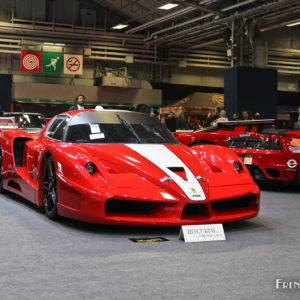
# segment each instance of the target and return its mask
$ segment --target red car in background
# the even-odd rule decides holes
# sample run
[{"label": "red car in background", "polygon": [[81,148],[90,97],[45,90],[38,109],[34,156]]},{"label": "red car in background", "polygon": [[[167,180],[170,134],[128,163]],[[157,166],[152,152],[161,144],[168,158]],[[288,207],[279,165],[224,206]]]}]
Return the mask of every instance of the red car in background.
[{"label": "red car in background", "polygon": [[190,132],[186,131],[174,132],[173,134],[179,142],[183,144],[188,146],[192,146],[210,144],[214,144],[223,146],[227,146],[227,143],[231,136],[241,132],[260,132],[266,127],[273,125],[275,120],[271,119],[269,120],[233,121],[221,122],[217,123],[217,125],[205,128],[199,131]]},{"label": "red car in background", "polygon": [[235,133],[228,142],[228,146],[238,154],[246,165],[255,180],[261,180],[273,182],[281,182],[294,183],[298,189],[300,186],[300,124],[287,121],[274,121],[273,125],[263,129],[261,133],[251,132]]},{"label": "red car in background", "polygon": [[43,114],[38,113],[24,112],[4,112],[2,117],[0,117],[0,130],[5,130],[18,129],[29,132],[37,132],[35,133],[41,132],[46,125],[47,121]]}]

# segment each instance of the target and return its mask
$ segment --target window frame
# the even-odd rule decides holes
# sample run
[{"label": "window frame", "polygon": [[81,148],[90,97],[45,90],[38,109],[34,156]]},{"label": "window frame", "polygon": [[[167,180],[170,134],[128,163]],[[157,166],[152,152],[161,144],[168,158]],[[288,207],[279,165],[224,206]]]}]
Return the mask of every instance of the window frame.
[{"label": "window frame", "polygon": [[[51,140],[60,141],[64,141],[64,139],[67,127],[68,127],[68,124],[71,118],[69,115],[59,115],[53,119],[49,125],[45,134],[45,136]],[[60,138],[54,138],[55,133],[57,132],[64,122],[65,122],[65,128]],[[51,131],[52,128],[57,121],[59,122],[55,127],[53,131]]]}]

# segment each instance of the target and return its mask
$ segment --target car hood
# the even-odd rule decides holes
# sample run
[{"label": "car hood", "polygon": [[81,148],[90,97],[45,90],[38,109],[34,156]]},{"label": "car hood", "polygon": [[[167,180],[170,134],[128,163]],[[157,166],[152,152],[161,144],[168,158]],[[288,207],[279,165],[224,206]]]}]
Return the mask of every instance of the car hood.
[{"label": "car hood", "polygon": [[[210,187],[233,186],[238,185],[249,184],[253,184],[253,180],[247,168],[238,156],[230,149],[221,146],[213,145],[207,145],[203,146],[199,146],[191,147],[194,153],[198,158],[201,162],[202,167],[206,170],[206,177]],[[242,166],[242,170],[238,173],[233,164],[238,161]]]},{"label": "car hood", "polygon": [[[83,149],[92,157],[105,165],[107,163],[123,168],[145,179],[162,188],[180,189],[190,200],[206,200],[207,181],[205,183],[205,173],[199,161],[190,149],[183,145],[140,144],[110,144],[108,145],[79,145]],[[203,183],[200,179],[204,179]]]}]

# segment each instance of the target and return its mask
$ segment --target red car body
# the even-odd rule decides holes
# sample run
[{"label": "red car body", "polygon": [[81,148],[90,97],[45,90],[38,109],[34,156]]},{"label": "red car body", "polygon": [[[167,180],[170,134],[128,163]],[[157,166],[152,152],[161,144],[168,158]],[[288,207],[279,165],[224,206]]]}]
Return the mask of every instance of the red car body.
[{"label": "red car body", "polygon": [[2,172],[0,177],[2,188],[17,194],[44,208],[48,217],[52,219],[61,216],[88,222],[107,224],[174,226],[185,224],[218,223],[235,221],[254,217],[258,214],[260,197],[259,190],[242,161],[232,150],[217,146],[201,146],[189,148],[178,143],[172,135],[159,121],[144,114],[122,111],[98,111],[87,110],[68,112],[55,116],[39,135],[18,130],[1,131],[0,138]]},{"label": "red car body", "polygon": [[260,131],[260,127],[266,124],[271,124],[275,120],[255,120],[251,121],[235,121],[221,122],[217,123],[217,125],[206,128],[202,130],[198,131],[191,132],[187,131],[174,132],[173,134],[179,142],[185,145],[190,146],[209,144],[221,145],[222,146],[227,146],[227,142],[230,137],[241,132],[255,132]]},{"label": "red car body", "polygon": [[[232,135],[231,139],[228,143],[228,147],[232,148],[242,159],[251,173],[254,179],[259,180],[264,180],[274,182],[281,182],[294,183],[300,188],[300,126],[296,124],[294,129],[275,128],[276,126],[275,121],[273,128],[264,129],[261,133],[243,133]],[[281,124],[285,122],[284,121],[279,123]]]}]

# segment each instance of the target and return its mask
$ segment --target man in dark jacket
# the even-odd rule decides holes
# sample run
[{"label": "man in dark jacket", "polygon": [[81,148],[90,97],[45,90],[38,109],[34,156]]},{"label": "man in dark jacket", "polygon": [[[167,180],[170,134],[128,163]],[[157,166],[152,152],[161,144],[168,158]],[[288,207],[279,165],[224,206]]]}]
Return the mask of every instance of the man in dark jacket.
[{"label": "man in dark jacket", "polygon": [[70,107],[69,110],[69,111],[74,110],[81,110],[85,109],[84,106],[85,100],[85,96],[81,94],[77,96],[75,100],[76,105]]},{"label": "man in dark jacket", "polygon": [[220,113],[221,109],[220,107],[215,107],[215,112],[214,114],[207,118],[206,122],[208,126],[215,121],[220,117]]},{"label": "man in dark jacket", "polygon": [[176,130],[176,120],[175,113],[171,111],[168,115],[167,119],[166,120],[166,126],[171,132],[175,132]]},{"label": "man in dark jacket", "polygon": [[187,127],[187,123],[182,112],[180,112],[177,114],[176,125],[176,129],[186,129]]}]

